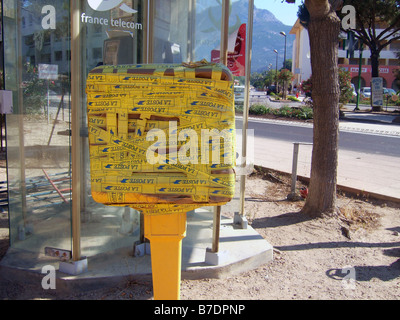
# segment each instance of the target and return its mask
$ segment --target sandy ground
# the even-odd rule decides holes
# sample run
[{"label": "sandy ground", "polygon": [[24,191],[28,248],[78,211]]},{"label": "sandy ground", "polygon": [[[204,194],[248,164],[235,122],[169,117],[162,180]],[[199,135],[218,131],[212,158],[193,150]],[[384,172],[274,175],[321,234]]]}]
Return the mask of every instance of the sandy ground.
[{"label": "sandy ground", "polygon": [[[181,300],[283,300],[334,299],[338,300],[359,299],[398,300],[400,291],[400,204],[390,203],[368,199],[360,199],[338,195],[339,215],[331,218],[309,219],[299,212],[305,201],[292,202],[285,200],[290,188],[287,177],[271,172],[251,176],[247,181],[246,210],[250,224],[256,230],[274,246],[274,257],[273,261],[256,269],[222,279],[181,280]],[[4,282],[0,284],[0,299],[11,299],[126,300],[153,300],[151,281],[127,281],[119,285],[94,291],[83,291],[73,294],[55,290],[43,290],[37,286],[33,287],[16,283]],[[6,252],[8,242],[7,212],[0,214],[0,256]],[[275,178],[286,183],[279,183]]]}]

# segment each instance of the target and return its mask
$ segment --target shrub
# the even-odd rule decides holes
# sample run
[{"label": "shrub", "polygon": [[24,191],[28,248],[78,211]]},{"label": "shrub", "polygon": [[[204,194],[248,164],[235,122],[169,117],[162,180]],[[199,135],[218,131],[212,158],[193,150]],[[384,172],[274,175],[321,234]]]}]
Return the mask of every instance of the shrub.
[{"label": "shrub", "polygon": [[243,104],[239,105],[235,104],[235,112],[242,113],[243,113]]},{"label": "shrub", "polygon": [[280,108],[278,114],[285,117],[292,117],[292,115],[293,109],[290,107],[288,106],[284,106]]},{"label": "shrub", "polygon": [[252,105],[249,110],[250,115],[251,114],[260,115],[267,114],[269,112],[269,108],[264,105]]},{"label": "shrub", "polygon": [[302,101],[293,96],[287,96],[287,99],[295,102],[299,102]]},{"label": "shrub", "polygon": [[339,69],[339,79],[340,93],[339,102],[345,105],[351,100],[353,92],[352,90],[351,83],[351,76],[349,71],[346,71],[342,69]]},{"label": "shrub", "polygon": [[313,109],[309,107],[304,107],[300,109],[300,112],[298,116],[299,119],[307,120],[308,119],[313,119]]},{"label": "shrub", "polygon": [[312,77],[309,78],[309,79],[302,81],[302,83],[300,85],[300,89],[304,92],[306,96],[311,96],[312,86]]},{"label": "shrub", "polygon": [[273,109],[268,113],[275,115],[275,116],[286,117],[302,119],[302,120],[313,119],[313,109],[309,107],[304,107],[299,109],[297,108],[292,108],[288,106],[284,106],[278,109]]}]

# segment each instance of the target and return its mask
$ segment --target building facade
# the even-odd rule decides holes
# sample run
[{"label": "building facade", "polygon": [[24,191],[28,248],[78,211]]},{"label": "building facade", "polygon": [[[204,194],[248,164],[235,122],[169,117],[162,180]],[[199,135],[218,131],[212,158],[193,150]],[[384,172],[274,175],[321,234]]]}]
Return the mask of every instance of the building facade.
[{"label": "building facade", "polygon": [[[293,64],[292,71],[295,75],[294,84],[299,84],[303,81],[309,79],[312,73],[311,68],[309,40],[308,36],[308,32],[300,23],[298,19],[290,32],[296,36],[293,48]],[[400,41],[395,41],[386,47],[380,54],[379,67],[379,76],[383,78],[383,86],[389,88],[399,91],[400,87],[395,75],[395,70],[400,70],[399,60],[396,54],[400,51]],[[340,68],[350,72],[351,76],[351,81],[357,89],[358,85],[359,65],[360,52],[356,50],[353,58],[348,58],[347,50],[345,48],[346,39],[341,39],[339,46],[339,56],[338,63]],[[371,65],[370,52],[369,47],[365,46],[362,52],[361,71],[361,87],[370,86],[371,80]],[[377,30],[378,33],[383,30]]]}]

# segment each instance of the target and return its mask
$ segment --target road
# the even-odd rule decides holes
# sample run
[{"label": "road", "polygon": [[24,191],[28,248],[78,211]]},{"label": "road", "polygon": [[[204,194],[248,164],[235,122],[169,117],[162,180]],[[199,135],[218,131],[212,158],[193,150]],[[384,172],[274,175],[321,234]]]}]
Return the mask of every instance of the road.
[{"label": "road", "polygon": [[[354,132],[341,130],[339,137],[339,149],[373,154],[378,154],[397,157],[400,157],[400,150],[399,146],[400,142],[399,137],[375,133],[363,133],[355,131]],[[313,129],[311,124],[298,124],[291,122],[283,122],[279,123],[275,122],[270,122],[262,120],[255,120],[250,118],[249,123],[249,129],[254,129],[255,137],[263,137],[265,138],[279,140],[291,143],[296,142],[301,142],[312,143],[313,137]],[[242,129],[242,121],[239,120],[235,122],[238,129]]]}]

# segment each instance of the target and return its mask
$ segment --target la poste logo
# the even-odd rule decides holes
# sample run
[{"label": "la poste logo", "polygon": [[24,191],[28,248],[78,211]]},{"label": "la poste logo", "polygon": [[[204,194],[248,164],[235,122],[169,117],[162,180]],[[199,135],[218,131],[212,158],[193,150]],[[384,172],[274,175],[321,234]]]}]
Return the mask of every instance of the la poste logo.
[{"label": "la poste logo", "polygon": [[88,3],[90,7],[94,10],[99,11],[107,11],[112,9],[118,7],[122,10],[128,13],[135,13],[138,11],[129,7],[127,4],[123,3],[123,0],[88,0]]}]

